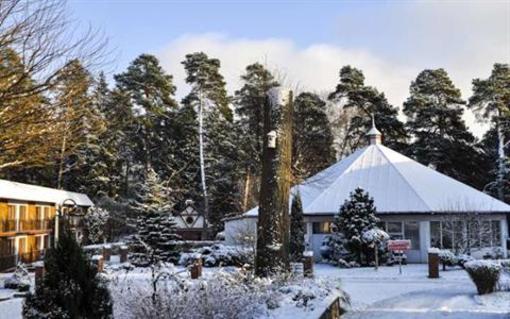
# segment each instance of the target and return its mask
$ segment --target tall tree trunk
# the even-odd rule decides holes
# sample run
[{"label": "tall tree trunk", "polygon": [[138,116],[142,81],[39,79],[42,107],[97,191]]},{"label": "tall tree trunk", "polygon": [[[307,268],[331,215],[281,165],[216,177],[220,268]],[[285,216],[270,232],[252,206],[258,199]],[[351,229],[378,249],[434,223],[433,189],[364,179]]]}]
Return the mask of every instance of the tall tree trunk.
[{"label": "tall tree trunk", "polygon": [[269,132],[277,128],[272,118],[272,108],[276,102],[267,98],[264,104],[264,134],[261,183],[260,190],[257,235],[257,245],[255,267],[255,271],[258,276],[268,276],[288,269],[289,255],[289,201],[291,174],[292,136],[292,93],[289,93],[288,98],[282,107],[282,112],[276,148],[269,147],[267,136]]},{"label": "tall tree trunk", "polygon": [[497,173],[496,177],[497,193],[499,199],[503,201],[505,200],[504,192],[505,166],[505,150],[504,152],[505,143],[503,129],[499,119],[497,126],[498,146],[498,154]]},{"label": "tall tree trunk", "polygon": [[248,168],[246,174],[244,191],[243,198],[242,207],[243,211],[244,211],[248,210],[248,206],[250,194],[251,186],[251,170],[252,169]]},{"label": "tall tree trunk", "polygon": [[62,141],[60,153],[59,164],[58,172],[57,177],[57,189],[62,189],[62,184],[64,165],[65,156],[65,152],[67,145],[67,129],[64,130],[64,135]]},{"label": "tall tree trunk", "polygon": [[207,188],[205,171],[204,156],[204,142],[203,135],[204,131],[203,126],[203,96],[202,91],[200,91],[199,98],[198,118],[199,126],[199,146],[200,168],[201,182],[202,186],[204,205],[204,235],[206,238],[209,234],[208,227],[209,209],[209,205]]}]

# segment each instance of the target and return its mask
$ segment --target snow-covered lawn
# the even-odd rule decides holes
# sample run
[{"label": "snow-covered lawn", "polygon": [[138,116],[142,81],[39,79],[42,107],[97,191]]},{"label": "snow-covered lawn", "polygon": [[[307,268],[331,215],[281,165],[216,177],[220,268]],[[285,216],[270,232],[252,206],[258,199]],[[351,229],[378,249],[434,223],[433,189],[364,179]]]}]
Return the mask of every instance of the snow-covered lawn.
[{"label": "snow-covered lawn", "polygon": [[460,269],[451,269],[445,272],[440,271],[441,279],[427,279],[427,265],[411,265],[403,266],[403,274],[399,275],[398,266],[390,267],[380,267],[377,272],[372,268],[341,269],[328,265],[320,264],[315,266],[318,277],[333,278],[340,278],[342,282],[342,287],[351,297],[352,311],[347,314],[345,318],[390,318],[394,319],[405,318],[510,318],[510,292],[500,292],[483,296],[477,296],[475,287],[464,270]]}]

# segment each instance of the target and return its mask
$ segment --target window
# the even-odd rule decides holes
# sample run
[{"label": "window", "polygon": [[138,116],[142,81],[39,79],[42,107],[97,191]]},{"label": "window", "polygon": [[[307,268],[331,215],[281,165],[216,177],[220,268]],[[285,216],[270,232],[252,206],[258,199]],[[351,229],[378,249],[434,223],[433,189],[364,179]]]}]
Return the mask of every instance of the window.
[{"label": "window", "polygon": [[387,232],[391,239],[403,239],[403,235],[402,222],[387,222]]},{"label": "window", "polygon": [[492,247],[500,246],[501,244],[501,242],[500,221],[491,221],[492,225],[492,233],[491,231],[492,237]]},{"label": "window", "polygon": [[414,250],[419,250],[420,248],[419,222],[414,221],[406,221],[404,225],[404,238],[410,240],[411,240],[411,249]]},{"label": "window", "polygon": [[329,222],[313,222],[312,224],[312,228],[313,234],[326,234],[331,233],[331,223]]},{"label": "window", "polygon": [[441,223],[438,221],[431,221],[430,224],[430,234],[431,242],[430,246],[436,248],[442,248],[441,231]]}]

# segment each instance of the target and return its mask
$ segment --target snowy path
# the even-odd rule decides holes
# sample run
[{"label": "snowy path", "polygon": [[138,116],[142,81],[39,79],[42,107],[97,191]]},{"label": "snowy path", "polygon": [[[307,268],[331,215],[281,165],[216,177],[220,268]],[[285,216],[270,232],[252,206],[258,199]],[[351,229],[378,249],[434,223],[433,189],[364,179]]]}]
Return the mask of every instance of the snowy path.
[{"label": "snowy path", "polygon": [[489,319],[510,318],[510,293],[504,292],[494,294],[489,297],[477,297],[475,288],[463,270],[457,270],[441,272],[441,278],[433,280],[426,278],[426,265],[411,265],[404,267],[404,275],[398,275],[398,267],[382,267],[376,272],[372,269],[340,269],[331,267],[327,265],[317,265],[317,275],[328,278],[340,278],[342,282],[342,287],[351,297],[353,309],[344,317],[348,319],[380,318],[385,319],[415,318],[420,319],[425,318],[429,319],[440,318],[463,319],[480,318]]}]

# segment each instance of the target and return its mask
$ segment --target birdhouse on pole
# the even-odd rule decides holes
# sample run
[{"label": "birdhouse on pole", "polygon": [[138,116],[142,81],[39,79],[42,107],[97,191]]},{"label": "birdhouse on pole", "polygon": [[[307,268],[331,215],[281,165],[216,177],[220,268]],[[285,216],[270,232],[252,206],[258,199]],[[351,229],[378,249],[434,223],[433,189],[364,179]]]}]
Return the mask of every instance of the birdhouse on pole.
[{"label": "birdhouse on pole", "polygon": [[277,134],[275,130],[271,130],[267,135],[268,141],[268,148],[274,149],[275,147],[276,149],[276,144]]}]

